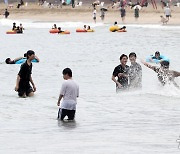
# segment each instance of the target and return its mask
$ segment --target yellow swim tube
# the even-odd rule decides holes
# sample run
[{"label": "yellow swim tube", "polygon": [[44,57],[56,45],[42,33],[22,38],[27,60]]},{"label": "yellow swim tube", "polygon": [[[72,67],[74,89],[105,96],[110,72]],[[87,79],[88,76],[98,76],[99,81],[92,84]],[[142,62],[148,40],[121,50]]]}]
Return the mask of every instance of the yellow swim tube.
[{"label": "yellow swim tube", "polygon": [[114,32],[119,30],[119,27],[117,26],[112,26],[108,29],[112,32]]}]

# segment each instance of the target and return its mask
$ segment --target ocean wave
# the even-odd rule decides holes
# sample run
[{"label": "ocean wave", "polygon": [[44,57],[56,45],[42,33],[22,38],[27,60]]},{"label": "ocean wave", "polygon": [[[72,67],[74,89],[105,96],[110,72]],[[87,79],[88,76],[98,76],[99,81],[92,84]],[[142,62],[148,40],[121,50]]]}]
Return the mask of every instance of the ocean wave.
[{"label": "ocean wave", "polygon": [[5,26],[12,27],[12,26],[14,22],[18,25],[21,23],[22,23],[24,27],[29,28],[51,28],[53,24],[56,24],[59,28],[59,26],[63,28],[76,28],[83,27],[83,25],[90,25],[92,27],[96,27],[105,25],[102,23],[93,23],[87,22],[89,23],[83,22],[67,22],[51,21],[38,21],[22,20],[15,20],[5,19],[1,19],[0,21],[0,25]]}]

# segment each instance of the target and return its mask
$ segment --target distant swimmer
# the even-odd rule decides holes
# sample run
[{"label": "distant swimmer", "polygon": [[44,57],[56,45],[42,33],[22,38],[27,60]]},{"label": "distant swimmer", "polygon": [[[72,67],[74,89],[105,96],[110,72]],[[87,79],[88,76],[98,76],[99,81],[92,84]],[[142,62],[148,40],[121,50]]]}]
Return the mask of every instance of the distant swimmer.
[{"label": "distant swimmer", "polygon": [[60,33],[65,32],[61,30],[61,27],[58,27],[59,32],[57,33]]},{"label": "distant swimmer", "polygon": [[180,76],[180,72],[175,71],[173,70],[169,70],[169,62],[167,61],[162,61],[160,62],[161,66],[160,67],[154,66],[151,65],[143,61],[141,61],[145,66],[153,70],[157,73],[158,79],[162,85],[164,85],[168,83],[172,83],[177,87],[179,87],[177,83],[174,81],[175,77],[179,77]]},{"label": "distant swimmer", "polygon": [[[77,100],[77,97],[79,97],[79,87],[77,83],[72,79],[72,72],[70,68],[65,68],[62,73],[63,75],[64,80],[65,80],[62,84],[59,97],[57,104],[59,106],[60,106],[58,114],[58,119],[63,120],[64,120],[65,116],[69,117],[68,118],[68,120],[74,120],[75,116]],[[63,97],[63,101],[61,103],[61,101]]]},{"label": "distant swimmer", "polygon": [[142,87],[142,68],[140,64],[136,62],[136,53],[132,52],[129,54],[129,59],[131,63],[131,64],[128,71],[129,82],[129,86],[130,90],[132,87],[132,89],[137,88],[137,89]]},{"label": "distant swimmer", "polygon": [[83,28],[85,31],[87,27],[85,24]]},{"label": "distant swimmer", "polygon": [[52,29],[57,29],[57,27],[55,23],[52,27]]},{"label": "distant swimmer", "polygon": [[88,25],[87,30],[91,30],[91,27],[89,26]]},{"label": "distant swimmer", "polygon": [[[126,65],[128,59],[127,55],[123,54],[120,57],[120,65],[119,65],[116,67],[115,68],[112,75],[112,79],[116,84],[116,92],[123,90],[129,89],[128,88],[128,73],[129,67],[130,66]],[[116,78],[117,76],[117,80]]]},{"label": "distant swimmer", "polygon": [[157,52],[156,50],[155,55],[151,55],[147,57],[146,62],[148,62],[157,63],[157,64],[161,62],[162,61],[169,61],[169,58],[163,55],[162,56],[158,50]]},{"label": "distant swimmer", "polygon": [[21,22],[19,28],[22,34],[23,33],[23,29],[24,31],[25,29],[22,24]]},{"label": "distant swimmer", "polygon": [[161,52],[157,51],[155,52],[155,56],[152,56],[152,61],[153,59],[162,60],[162,56],[161,58],[160,53]]},{"label": "distant swimmer", "polygon": [[6,64],[14,64],[19,60],[25,58],[23,57],[19,57],[17,58],[13,59],[15,60],[11,60],[11,58],[8,58],[5,60]]},{"label": "distant swimmer", "polygon": [[[27,59],[27,55],[26,57],[27,53],[26,54],[25,52],[24,57],[20,57],[16,58],[13,60],[10,58],[8,58],[5,60],[6,64],[19,64],[24,63]],[[40,60],[35,54],[35,58],[31,61],[34,62],[40,62]]]},{"label": "distant swimmer", "polygon": [[[19,72],[17,76],[16,82],[15,91],[17,91],[19,96],[22,97],[33,96],[35,91],[36,91],[36,87],[34,83],[31,75],[32,73],[32,65],[31,61],[35,58],[35,52],[31,50],[27,51],[27,58],[26,62],[22,64]],[[32,84],[33,87],[31,87]],[[31,82],[31,85],[30,84]]]},{"label": "distant swimmer", "polygon": [[17,27],[16,28],[16,23],[14,21],[13,25],[12,30],[15,31]]}]

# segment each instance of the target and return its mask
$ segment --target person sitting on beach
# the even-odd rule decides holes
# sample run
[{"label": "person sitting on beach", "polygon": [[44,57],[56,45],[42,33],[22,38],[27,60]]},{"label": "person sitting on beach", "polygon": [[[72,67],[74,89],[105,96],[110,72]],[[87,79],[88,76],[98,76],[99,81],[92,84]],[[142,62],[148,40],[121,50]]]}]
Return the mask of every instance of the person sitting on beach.
[{"label": "person sitting on beach", "polygon": [[20,6],[24,5],[24,1],[22,0],[20,0],[20,3],[18,3],[17,8],[20,8]]},{"label": "person sitting on beach", "polygon": [[63,32],[65,32],[61,30],[61,27],[58,27],[58,31],[59,30],[58,34]]},{"label": "person sitting on beach", "polygon": [[160,18],[161,16],[161,21],[163,24],[163,25],[168,23],[169,20],[164,17],[161,15]]},{"label": "person sitting on beach", "polygon": [[169,83],[173,83],[175,87],[178,87],[179,88],[178,84],[174,81],[175,77],[179,77],[180,76],[180,72],[175,71],[173,70],[169,70],[169,62],[167,61],[162,61],[160,62],[161,66],[159,67],[150,65],[150,64],[145,62],[142,60],[140,61],[147,67],[151,69],[157,73],[158,79],[163,86]]},{"label": "person sitting on beach", "polygon": [[55,23],[52,27],[52,29],[57,29],[57,27]]},{"label": "person sitting on beach", "polygon": [[5,60],[6,64],[14,64],[19,60],[25,58],[23,57],[19,57],[17,58],[13,59],[15,60],[11,60],[11,58],[8,58]]},{"label": "person sitting on beach", "polygon": [[12,30],[15,31],[17,27],[16,28],[16,23],[14,21]]}]

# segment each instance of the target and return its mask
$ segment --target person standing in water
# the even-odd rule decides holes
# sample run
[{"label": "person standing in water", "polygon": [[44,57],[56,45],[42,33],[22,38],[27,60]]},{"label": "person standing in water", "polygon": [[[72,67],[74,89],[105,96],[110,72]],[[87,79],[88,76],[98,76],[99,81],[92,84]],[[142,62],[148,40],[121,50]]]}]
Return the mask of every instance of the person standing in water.
[{"label": "person standing in water", "polygon": [[173,70],[169,70],[169,62],[167,61],[162,61],[160,62],[161,66],[159,67],[150,65],[150,64],[145,62],[142,60],[140,61],[147,67],[151,69],[157,73],[158,79],[163,86],[169,83],[173,83],[174,85],[175,86],[179,88],[179,85],[174,81],[175,77],[179,77],[180,76],[180,72],[175,71]]},{"label": "person standing in water", "polygon": [[[19,72],[17,76],[16,84],[15,89],[15,91],[17,91],[19,96],[22,97],[33,96],[35,91],[36,91],[36,87],[34,83],[31,75],[32,73],[32,62],[31,62],[35,57],[35,52],[31,50],[28,50],[27,53],[27,58],[26,62],[22,64]],[[31,87],[32,84],[33,88]],[[31,85],[30,84],[31,82]]]},{"label": "person standing in water", "polygon": [[[112,79],[116,84],[116,92],[122,91],[123,90],[127,90],[128,86],[128,73],[129,67],[130,66],[126,65],[128,59],[127,55],[123,54],[120,57],[120,65],[119,65],[116,67],[115,68],[112,75]],[[117,80],[116,78],[117,76]]]},{"label": "person standing in water", "polygon": [[[74,120],[75,116],[77,100],[77,97],[79,97],[79,87],[76,82],[72,79],[72,72],[70,68],[65,68],[62,73],[63,75],[64,80],[65,80],[62,84],[62,85],[59,97],[57,104],[59,106],[60,106],[58,113],[58,119],[63,120],[64,120],[65,116],[68,116],[68,120]],[[61,103],[61,99],[63,98],[63,100]]]},{"label": "person standing in water", "polygon": [[135,20],[138,20],[139,16],[139,9],[137,5],[134,10],[134,14]]},{"label": "person standing in water", "polygon": [[129,80],[129,88],[131,89],[135,89],[133,88],[137,89],[142,87],[142,68],[140,64],[136,62],[136,53],[132,52],[129,54],[129,59],[131,63],[130,67],[129,68],[128,74]]},{"label": "person standing in water", "polygon": [[97,14],[96,8],[94,8],[93,13],[93,19],[96,24],[96,12]]},{"label": "person standing in water", "polygon": [[9,14],[10,14],[6,8],[4,14],[5,18],[8,18]]},{"label": "person standing in water", "polygon": [[126,14],[126,11],[124,7],[121,7],[120,9],[121,19],[122,17],[122,22],[124,22]]}]

